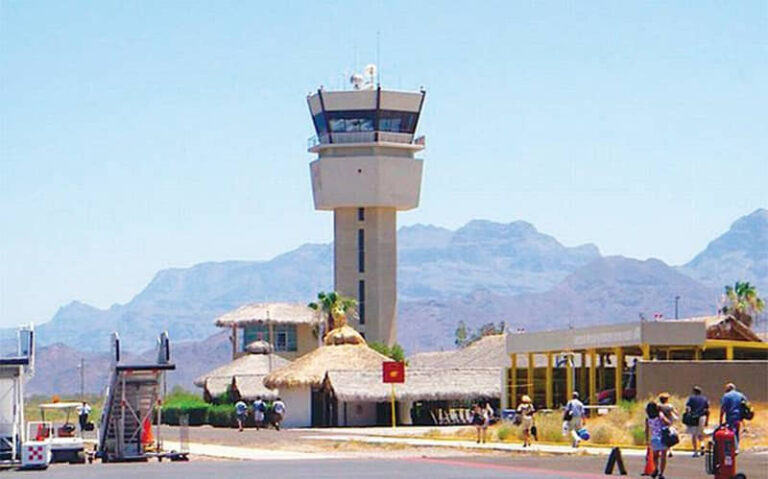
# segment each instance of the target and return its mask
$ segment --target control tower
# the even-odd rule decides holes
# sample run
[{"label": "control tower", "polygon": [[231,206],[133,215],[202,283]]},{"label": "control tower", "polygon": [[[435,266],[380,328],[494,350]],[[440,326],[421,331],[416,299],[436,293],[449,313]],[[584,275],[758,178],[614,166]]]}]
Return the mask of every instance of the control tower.
[{"label": "control tower", "polygon": [[353,90],[328,91],[321,88],[307,98],[317,136],[311,140],[309,151],[318,155],[310,165],[315,209],[334,211],[334,288],[342,294],[358,299],[358,318],[350,318],[349,323],[369,341],[381,341],[391,346],[396,340],[397,211],[415,209],[419,203],[423,161],[413,156],[424,148],[424,138],[415,135],[426,91],[410,92],[386,90],[374,85],[375,66],[366,67],[367,79],[361,75],[352,76]]}]

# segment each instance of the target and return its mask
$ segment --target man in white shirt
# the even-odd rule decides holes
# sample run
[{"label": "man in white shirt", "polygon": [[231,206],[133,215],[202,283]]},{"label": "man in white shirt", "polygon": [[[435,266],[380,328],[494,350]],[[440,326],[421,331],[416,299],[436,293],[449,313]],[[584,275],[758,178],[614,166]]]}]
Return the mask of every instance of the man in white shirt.
[{"label": "man in white shirt", "polygon": [[583,403],[579,399],[579,392],[573,391],[572,398],[566,405],[565,410],[567,428],[572,438],[572,447],[577,448],[581,439],[577,431],[582,428],[585,422],[585,412]]},{"label": "man in white shirt", "polygon": [[82,401],[81,405],[77,406],[76,411],[78,415],[80,429],[82,433],[86,428],[88,423],[89,415],[91,411],[91,407],[87,403],[86,401]]}]

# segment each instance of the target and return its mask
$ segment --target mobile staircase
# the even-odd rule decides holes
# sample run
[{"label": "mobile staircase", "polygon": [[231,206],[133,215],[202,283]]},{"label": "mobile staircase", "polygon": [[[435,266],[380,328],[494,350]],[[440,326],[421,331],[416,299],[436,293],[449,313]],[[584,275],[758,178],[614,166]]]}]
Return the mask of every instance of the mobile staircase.
[{"label": "mobile staircase", "polygon": [[24,419],[24,386],[26,381],[34,375],[34,348],[35,342],[33,325],[19,327],[17,334],[17,350],[13,356],[0,358],[0,465],[14,465],[21,462],[21,446],[26,440],[26,433]]},{"label": "mobile staircase", "polygon": [[[172,452],[163,452],[160,434],[160,426],[162,414],[162,402],[165,391],[165,373],[176,368],[170,361],[170,344],[167,332],[163,332],[159,337],[157,348],[157,359],[153,364],[131,365],[121,363],[120,350],[120,340],[117,333],[112,334],[112,360],[110,380],[106,393],[99,435],[99,443],[96,455],[104,462],[147,461],[151,456],[161,460],[165,457],[174,460],[186,460],[186,453]],[[152,434],[153,422],[156,433]]]}]

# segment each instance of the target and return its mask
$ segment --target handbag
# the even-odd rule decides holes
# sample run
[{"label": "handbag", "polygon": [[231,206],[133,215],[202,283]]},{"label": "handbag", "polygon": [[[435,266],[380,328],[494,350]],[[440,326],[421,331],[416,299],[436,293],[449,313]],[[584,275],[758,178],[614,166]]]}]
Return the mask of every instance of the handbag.
[{"label": "handbag", "polygon": [[664,427],[661,431],[661,439],[663,444],[668,448],[672,447],[680,442],[679,436],[675,428],[671,427]]},{"label": "handbag", "polygon": [[570,409],[566,409],[563,415],[563,421],[569,421],[572,419],[573,415],[572,411]]},{"label": "handbag", "polygon": [[682,421],[684,425],[691,426],[698,426],[699,419],[699,415],[694,415],[691,411],[687,411],[683,414],[682,419]]}]

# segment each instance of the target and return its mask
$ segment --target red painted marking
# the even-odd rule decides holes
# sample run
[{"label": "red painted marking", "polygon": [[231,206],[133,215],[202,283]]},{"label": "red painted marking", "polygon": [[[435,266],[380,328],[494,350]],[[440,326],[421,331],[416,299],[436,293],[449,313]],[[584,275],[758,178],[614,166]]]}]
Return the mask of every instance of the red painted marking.
[{"label": "red painted marking", "polygon": [[573,479],[601,479],[605,477],[604,475],[562,470],[545,469],[519,466],[502,465],[498,464],[476,462],[446,459],[428,458],[407,458],[403,460],[418,462],[424,462],[449,465],[465,467],[513,472],[527,473],[541,475],[567,477]]}]

